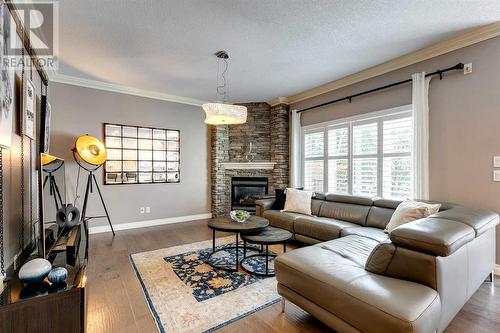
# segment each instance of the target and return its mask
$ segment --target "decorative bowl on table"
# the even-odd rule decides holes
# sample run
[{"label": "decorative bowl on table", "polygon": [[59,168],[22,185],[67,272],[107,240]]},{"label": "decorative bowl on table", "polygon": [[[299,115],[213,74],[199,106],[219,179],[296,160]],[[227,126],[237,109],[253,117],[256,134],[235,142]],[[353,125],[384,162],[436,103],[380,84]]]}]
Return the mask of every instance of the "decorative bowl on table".
[{"label": "decorative bowl on table", "polygon": [[242,223],[246,222],[249,218],[250,217],[250,213],[246,211],[240,210],[234,210],[230,212],[230,216],[233,221],[237,222]]}]

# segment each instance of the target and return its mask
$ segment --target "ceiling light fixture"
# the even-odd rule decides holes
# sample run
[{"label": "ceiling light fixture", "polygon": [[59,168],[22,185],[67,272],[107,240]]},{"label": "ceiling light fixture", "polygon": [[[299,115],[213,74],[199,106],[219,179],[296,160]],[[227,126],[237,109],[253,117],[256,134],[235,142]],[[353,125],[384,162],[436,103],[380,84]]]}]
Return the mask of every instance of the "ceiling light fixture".
[{"label": "ceiling light fixture", "polygon": [[[245,106],[229,104],[228,102],[228,91],[227,93],[228,84],[226,76],[228,69],[228,62],[229,56],[226,51],[219,51],[214,54],[218,59],[218,66],[216,96],[216,102],[212,103],[204,103],[202,107],[206,114],[205,124],[214,125],[221,125],[242,124],[246,122],[247,118],[247,109]],[[222,63],[223,69],[219,79],[221,63]]]}]

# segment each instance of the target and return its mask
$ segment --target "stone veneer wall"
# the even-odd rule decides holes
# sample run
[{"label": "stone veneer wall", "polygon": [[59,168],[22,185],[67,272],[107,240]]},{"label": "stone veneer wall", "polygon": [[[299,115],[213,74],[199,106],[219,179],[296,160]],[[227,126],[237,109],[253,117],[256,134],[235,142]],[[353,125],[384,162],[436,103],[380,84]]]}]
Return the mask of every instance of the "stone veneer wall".
[{"label": "stone veneer wall", "polygon": [[[211,182],[212,212],[213,216],[219,216],[227,214],[230,210],[231,188],[231,178],[236,176],[243,177],[269,177],[269,193],[273,194],[275,188],[283,188],[289,185],[289,109],[287,105],[281,104],[272,107],[265,103],[246,103],[248,110],[247,123],[240,125],[211,126]],[[273,170],[243,170],[231,169],[227,170],[223,167],[222,162],[246,162],[245,156],[247,152],[249,142],[254,142],[255,161],[270,161],[276,163]]]}]

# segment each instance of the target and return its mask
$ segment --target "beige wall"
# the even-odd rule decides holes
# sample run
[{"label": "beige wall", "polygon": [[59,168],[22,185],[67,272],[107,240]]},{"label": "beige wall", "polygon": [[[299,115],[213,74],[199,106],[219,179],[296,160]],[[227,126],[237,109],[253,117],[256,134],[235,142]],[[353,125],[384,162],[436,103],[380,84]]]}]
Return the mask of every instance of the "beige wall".
[{"label": "beige wall", "polygon": [[[452,66],[460,62],[473,62],[473,73],[464,76],[462,72],[449,73],[442,81],[435,77],[431,82],[429,99],[430,109],[430,193],[431,199],[460,203],[466,206],[489,209],[500,212],[500,182],[492,182],[492,161],[494,155],[500,155],[500,36],[435,58],[310,99],[292,105],[290,109],[300,109],[372,88],[408,78],[415,72],[425,71],[430,72]],[[305,112],[302,117],[302,124],[306,125],[389,108],[411,103],[411,85],[407,85],[353,99],[353,103],[343,102]],[[500,228],[497,228],[497,263],[500,263]]]},{"label": "beige wall", "polygon": [[[115,224],[207,213],[210,212],[210,198],[208,192],[208,178],[209,174],[208,161],[208,133],[201,107],[191,106],[146,98],[56,83],[51,83],[49,91],[52,108],[51,137],[50,153],[63,158],[68,162],[66,170],[68,201],[73,200],[76,186],[77,168],[72,156],[71,150],[77,137],[84,134],[89,134],[103,140],[103,123],[107,122],[132,125],[179,129],[181,133],[181,182],[177,184],[142,184],[120,185],[102,185],[103,180],[101,169],[96,175],[99,182],[113,223]],[[95,195],[90,201],[88,214],[101,215],[103,211]],[[81,174],[78,205],[81,209],[86,178]],[[140,207],[151,206],[151,214],[140,214]],[[106,220],[94,220],[90,226],[106,225]]]}]

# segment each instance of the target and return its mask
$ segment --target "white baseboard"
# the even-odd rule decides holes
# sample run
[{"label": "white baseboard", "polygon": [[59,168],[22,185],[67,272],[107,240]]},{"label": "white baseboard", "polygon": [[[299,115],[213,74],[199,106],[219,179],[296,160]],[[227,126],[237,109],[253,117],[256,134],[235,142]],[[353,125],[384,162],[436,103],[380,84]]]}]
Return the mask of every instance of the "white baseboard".
[{"label": "white baseboard", "polygon": [[495,265],[494,273],[496,276],[500,276],[500,265],[498,264]]},{"label": "white baseboard", "polygon": [[[205,214],[200,214],[183,216],[141,221],[135,222],[126,223],[118,224],[112,224],[115,231],[134,229],[141,228],[157,226],[176,223],[186,222],[203,219],[207,219],[212,217],[212,213],[203,213]],[[94,234],[107,232],[111,232],[111,229],[109,225],[101,226],[93,227],[89,228],[89,234]]]}]

